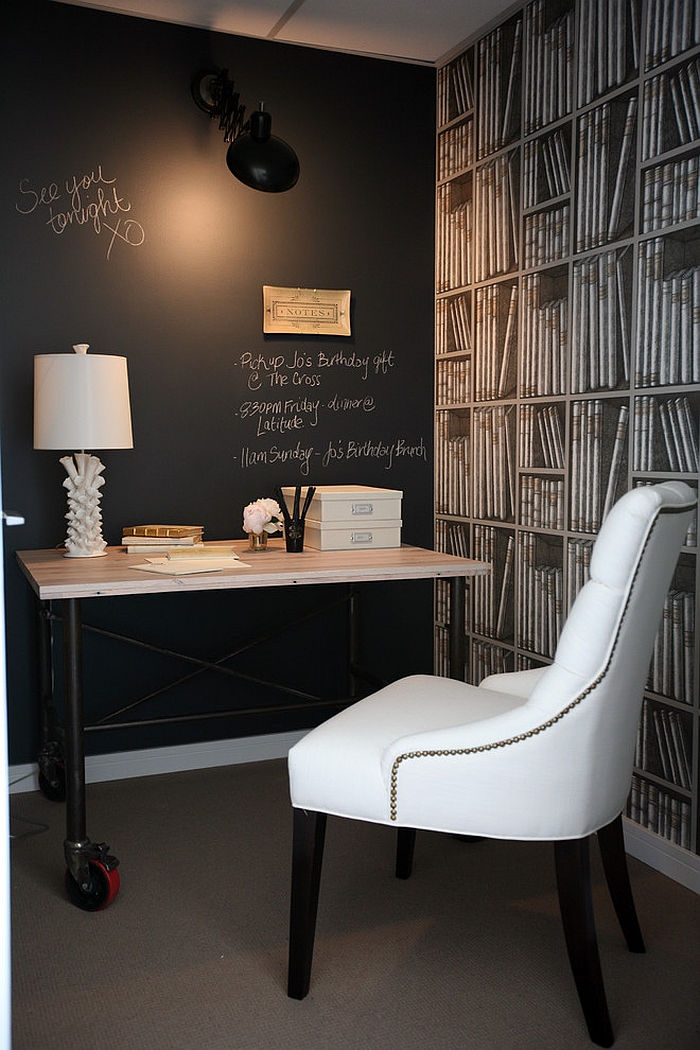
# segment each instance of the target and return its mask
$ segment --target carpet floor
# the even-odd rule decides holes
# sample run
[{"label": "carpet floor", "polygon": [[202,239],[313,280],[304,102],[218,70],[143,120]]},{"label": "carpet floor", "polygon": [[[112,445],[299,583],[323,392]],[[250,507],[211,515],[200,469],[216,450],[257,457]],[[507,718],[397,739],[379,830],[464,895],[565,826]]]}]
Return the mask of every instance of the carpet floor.
[{"label": "carpet floor", "polygon": [[[446,835],[418,834],[413,877],[405,882],[393,878],[394,833],[388,828],[329,818],[311,993],[303,1003],[288,999],[285,992],[291,824],[285,761],[272,761],[93,785],[88,788],[88,832],[95,841],[106,840],[120,860],[121,892],[105,911],[87,914],[69,903],[63,887],[64,807],[36,793],[12,795],[13,1050],[97,1050],[394,1050],[587,1050],[591,1047],[568,966],[558,912],[551,847],[544,844],[462,841]],[[617,1050],[697,1050],[700,1046],[700,897],[630,857],[630,868],[647,954],[628,954],[610,905],[594,848],[595,899],[601,957]]]}]

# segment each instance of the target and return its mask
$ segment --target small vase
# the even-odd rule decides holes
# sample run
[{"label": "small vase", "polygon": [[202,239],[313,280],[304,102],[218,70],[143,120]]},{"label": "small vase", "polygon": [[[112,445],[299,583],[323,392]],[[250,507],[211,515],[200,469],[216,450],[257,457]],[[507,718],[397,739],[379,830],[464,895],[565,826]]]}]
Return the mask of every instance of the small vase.
[{"label": "small vase", "polygon": [[249,549],[254,552],[266,551],[267,547],[267,542],[268,536],[267,532],[264,531],[258,534],[253,532],[249,533]]}]

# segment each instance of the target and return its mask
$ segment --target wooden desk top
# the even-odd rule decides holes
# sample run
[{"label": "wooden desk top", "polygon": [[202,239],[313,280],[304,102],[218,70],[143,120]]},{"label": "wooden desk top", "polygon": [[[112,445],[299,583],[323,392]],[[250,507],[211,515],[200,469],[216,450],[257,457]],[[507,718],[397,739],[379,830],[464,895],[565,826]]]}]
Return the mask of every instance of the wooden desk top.
[{"label": "wooden desk top", "polygon": [[246,540],[216,541],[215,546],[232,546],[241,560],[222,570],[194,575],[174,576],[157,575],[133,568],[153,555],[127,555],[122,547],[110,547],[106,556],[92,559],[66,558],[62,549],[16,551],[20,567],[38,597],[43,600],[157,593],[204,591],[208,590],[338,583],[355,583],[377,581],[484,575],[490,572],[490,564],[410,546],[397,548],[338,551],[307,550],[296,554],[286,553],[282,537],[270,539],[267,551],[256,553],[249,551]]}]

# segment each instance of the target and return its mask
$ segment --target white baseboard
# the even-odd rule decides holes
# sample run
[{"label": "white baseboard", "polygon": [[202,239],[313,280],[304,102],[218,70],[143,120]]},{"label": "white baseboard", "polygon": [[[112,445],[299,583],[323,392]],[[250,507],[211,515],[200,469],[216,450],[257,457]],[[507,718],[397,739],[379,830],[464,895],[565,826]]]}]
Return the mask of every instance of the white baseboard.
[{"label": "white baseboard", "polygon": [[626,852],[663,874],[700,895],[700,857],[674,844],[662,837],[625,818],[623,822]]},{"label": "white baseboard", "polygon": [[[86,757],[86,783],[95,783],[197,769],[286,757],[290,747],[304,735],[306,730],[292,732],[206,742],[177,746],[121,752]],[[35,764],[9,767],[9,794],[38,790],[38,771]]]}]

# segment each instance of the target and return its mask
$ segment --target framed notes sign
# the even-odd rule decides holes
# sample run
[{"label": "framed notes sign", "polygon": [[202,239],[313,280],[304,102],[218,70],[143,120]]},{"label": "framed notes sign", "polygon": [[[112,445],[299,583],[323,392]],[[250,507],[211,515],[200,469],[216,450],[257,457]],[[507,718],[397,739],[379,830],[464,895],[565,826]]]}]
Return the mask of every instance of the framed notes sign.
[{"label": "framed notes sign", "polygon": [[349,336],[351,332],[350,323],[350,290],[330,290],[263,286],[263,333],[287,333]]}]

